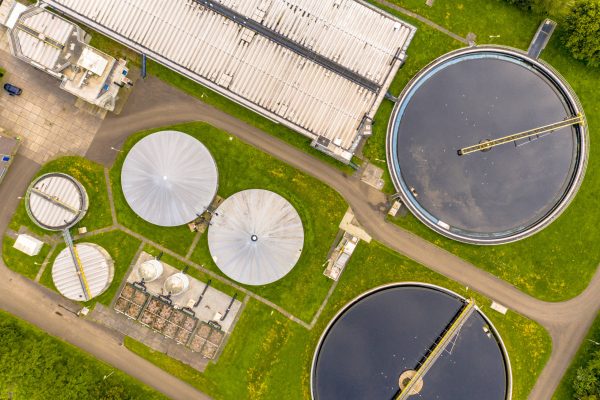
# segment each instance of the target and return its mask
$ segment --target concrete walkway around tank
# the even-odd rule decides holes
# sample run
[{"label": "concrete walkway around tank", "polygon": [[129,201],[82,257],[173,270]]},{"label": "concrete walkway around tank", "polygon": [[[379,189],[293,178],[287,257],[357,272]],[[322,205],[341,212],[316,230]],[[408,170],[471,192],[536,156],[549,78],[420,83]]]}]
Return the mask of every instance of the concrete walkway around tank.
[{"label": "concrete walkway around tank", "polygon": [[141,130],[191,121],[204,121],[236,136],[247,143],[262,150],[319,179],[339,192],[354,210],[357,219],[374,238],[389,247],[440,273],[473,289],[525,316],[542,324],[549,332],[553,341],[553,348],[550,359],[539,378],[529,398],[539,400],[550,399],[600,308],[600,273],[596,273],[587,289],[574,299],[559,303],[551,303],[538,300],[520,291],[515,287],[425,240],[386,221],[387,199],[384,194],[361,182],[358,177],[348,176],[342,172],[270,135],[177,90],[154,78],[138,83],[135,91],[121,116],[108,116],[87,153],[88,158],[111,166],[117,154],[109,148],[120,146],[130,134]]}]

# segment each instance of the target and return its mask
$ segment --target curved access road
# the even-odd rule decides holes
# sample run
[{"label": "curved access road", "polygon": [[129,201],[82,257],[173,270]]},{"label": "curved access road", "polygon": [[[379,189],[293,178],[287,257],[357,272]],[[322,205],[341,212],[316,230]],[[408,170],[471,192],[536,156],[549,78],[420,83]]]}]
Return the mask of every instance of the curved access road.
[{"label": "curved access road", "polygon": [[[123,347],[123,337],[95,323],[78,317],[74,314],[80,307],[54,292],[39,285],[8,269],[0,256],[0,308],[33,324],[47,332],[80,348],[161,392],[172,399],[185,400],[206,400],[210,398],[189,385],[181,381]],[[18,197],[22,195],[40,166],[27,158],[17,157],[0,188],[0,232],[5,232],[19,201]],[[3,241],[4,235],[0,235],[0,249]]]},{"label": "curved access road", "polygon": [[559,303],[543,302],[525,294],[513,286],[417,236],[385,221],[387,202],[385,195],[362,183],[358,178],[350,176],[268,134],[177,90],[152,77],[138,83],[121,116],[108,116],[87,153],[87,157],[109,166],[117,155],[110,147],[118,148],[128,136],[136,131],[190,121],[204,121],[217,127],[315,177],[338,191],[351,206],[359,222],[376,240],[418,262],[493,299],[515,311],[542,324],[550,332],[553,342],[552,354],[529,398],[533,400],[549,400],[597,314],[600,307],[600,273],[596,273],[587,289],[574,299]]}]

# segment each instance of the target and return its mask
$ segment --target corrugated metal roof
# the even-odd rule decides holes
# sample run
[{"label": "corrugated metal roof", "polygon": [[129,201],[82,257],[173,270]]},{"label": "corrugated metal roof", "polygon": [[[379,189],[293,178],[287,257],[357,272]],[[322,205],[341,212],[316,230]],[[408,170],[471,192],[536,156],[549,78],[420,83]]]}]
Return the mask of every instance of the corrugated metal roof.
[{"label": "corrugated metal roof", "polygon": [[26,204],[28,211],[34,222],[45,229],[54,230],[59,230],[71,227],[84,217],[88,204],[87,194],[82,185],[69,175],[58,173],[51,173],[42,176],[35,180],[29,188],[27,193]]},{"label": "corrugated metal roof", "polygon": [[[14,36],[20,54],[30,60],[42,66],[51,70],[55,70],[61,66],[64,62],[61,57],[71,36],[76,29],[75,25],[58,16],[43,9],[36,8],[34,9],[29,9],[22,14],[14,28]],[[66,48],[66,53],[70,50]]]},{"label": "corrugated metal roof", "polygon": [[[75,245],[92,299],[101,294],[110,286],[114,273],[113,261],[105,250],[99,246],[89,243],[81,243]],[[52,275],[53,281],[56,287],[62,295],[72,300],[81,301],[85,300],[84,291],[80,280],[77,274],[77,269],[74,263],[73,258],[68,247],[59,253],[52,267]]]},{"label": "corrugated metal roof", "polygon": [[187,134],[175,131],[163,131],[146,136],[134,146],[126,157],[121,174],[122,188],[126,199],[131,208],[142,218],[151,223],[161,226],[177,226],[185,224],[195,219],[209,207],[216,194],[218,183],[218,173],[214,159],[206,147],[199,141]]},{"label": "corrugated metal roof", "polygon": [[239,192],[225,200],[219,207],[212,218],[208,234],[208,241],[210,252],[216,264],[227,276],[241,283],[252,285],[262,285],[271,283],[284,277],[295,265],[301,254],[304,241],[304,234],[302,222],[296,210],[285,198],[273,192],[257,189],[252,189]]},{"label": "corrugated metal roof", "polygon": [[[219,2],[182,0],[158,1],[136,0],[46,0],[52,6],[205,85],[313,139],[324,138],[348,158],[347,150],[354,150],[365,118],[373,118],[401,63],[407,47],[415,32],[415,28],[365,3],[351,0],[224,0]],[[349,73],[357,75],[380,86],[379,90],[373,91],[349,78]],[[256,24],[261,28],[252,30],[247,27]],[[319,57],[327,62],[316,62]],[[344,68],[333,68],[334,63]]]}]

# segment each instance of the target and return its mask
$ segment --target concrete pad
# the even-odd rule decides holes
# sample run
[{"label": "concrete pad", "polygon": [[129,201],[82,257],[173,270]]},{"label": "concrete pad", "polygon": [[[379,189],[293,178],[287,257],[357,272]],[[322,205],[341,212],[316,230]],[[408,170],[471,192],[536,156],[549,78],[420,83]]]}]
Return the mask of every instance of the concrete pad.
[{"label": "concrete pad", "polygon": [[[9,51],[5,28],[0,28],[0,64],[6,69],[5,82],[9,82],[23,89],[22,95],[13,97],[4,92],[0,93],[0,126],[8,130],[14,135],[22,137],[23,141],[20,153],[37,163],[43,163],[60,155],[75,155],[84,156],[101,124],[103,119],[89,115],[75,106],[75,97],[61,90],[59,81],[12,56]],[[55,126],[59,126],[60,130],[48,131]]]},{"label": "concrete pad", "polygon": [[[210,286],[203,297],[202,302],[196,307],[192,306],[198,299],[206,284],[194,278],[190,277],[190,285],[187,291],[177,296],[172,296],[173,304],[179,308],[188,307],[192,309],[199,320],[208,322],[214,320],[218,323],[225,332],[231,332],[236,316],[241,308],[242,304],[239,300],[235,300],[226,318],[221,321],[220,317],[216,317],[217,313],[225,315],[226,309],[230,305],[232,297]],[[161,261],[163,268],[163,274],[153,282],[144,282],[148,292],[157,295],[166,295],[163,290],[163,286],[166,278],[181,271]],[[127,278],[127,282],[131,283],[141,281],[141,277],[137,274],[138,267],[144,262],[155,258],[146,252],[142,252],[136,261],[134,267]]]},{"label": "concrete pad", "polygon": [[383,190],[384,182],[382,178],[384,170],[370,163],[366,165],[366,166],[361,177],[361,181],[373,187],[378,190]]},{"label": "concrete pad", "polygon": [[340,223],[339,228],[348,233],[368,243],[370,243],[372,239],[370,235],[360,226],[358,222],[355,218],[354,214],[351,208],[348,209],[341,222]]}]

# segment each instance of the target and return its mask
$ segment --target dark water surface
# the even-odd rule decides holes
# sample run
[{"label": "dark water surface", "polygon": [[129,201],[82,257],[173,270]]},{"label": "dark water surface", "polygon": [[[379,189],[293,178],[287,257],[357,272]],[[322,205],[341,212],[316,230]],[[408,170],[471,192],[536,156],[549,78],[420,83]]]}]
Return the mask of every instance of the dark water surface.
[{"label": "dark water surface", "polygon": [[567,127],[533,141],[521,141],[517,147],[512,143],[496,147],[487,152],[478,152],[462,156],[457,155],[458,149],[479,143],[483,139],[494,139],[560,121],[571,115],[563,97],[549,80],[517,60],[469,55],[443,64],[418,87],[398,115],[396,167],[405,183],[416,191],[418,204],[436,218],[455,228],[476,233],[510,232],[529,227],[550,212],[561,199],[574,173],[578,142],[575,128]]},{"label": "dark water surface", "polygon": [[[417,286],[400,286],[380,290],[367,296],[351,306],[339,317],[324,338],[316,359],[313,380],[313,393],[316,400],[350,400],[354,399],[383,400],[392,400],[399,390],[398,379],[403,371],[416,368],[419,361],[464,304],[461,300],[437,289]],[[478,313],[474,313],[465,323],[453,345],[449,346],[439,359],[425,376],[423,388],[419,396],[410,397],[415,399],[480,400],[502,400],[506,398],[507,379],[504,358],[495,337],[489,337],[482,331],[487,321]]]}]

